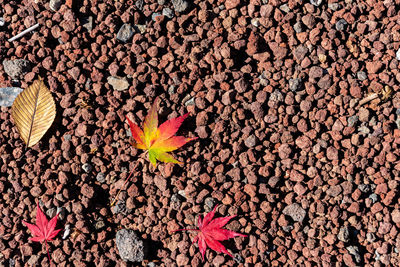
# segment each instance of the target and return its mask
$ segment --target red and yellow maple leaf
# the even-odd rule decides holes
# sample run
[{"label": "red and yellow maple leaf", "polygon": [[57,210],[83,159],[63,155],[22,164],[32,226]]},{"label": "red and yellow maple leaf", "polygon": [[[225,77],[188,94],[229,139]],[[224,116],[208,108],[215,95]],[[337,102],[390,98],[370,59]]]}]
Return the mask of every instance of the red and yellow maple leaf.
[{"label": "red and yellow maple leaf", "polygon": [[58,214],[56,214],[49,222],[47,219],[45,215],[40,208],[38,202],[37,206],[36,225],[28,223],[24,221],[22,221],[28,228],[31,231],[32,235],[34,236],[28,239],[34,242],[45,242],[48,256],[50,264],[51,266],[51,259],[49,254],[47,242],[52,241],[53,241],[53,239],[62,229],[55,230],[55,229],[57,222],[57,218]]},{"label": "red and yellow maple leaf", "polygon": [[126,118],[129,124],[133,139],[135,140],[134,147],[148,151],[150,161],[155,167],[157,160],[163,162],[182,163],[173,158],[173,156],[168,153],[179,148],[188,142],[197,139],[197,137],[191,138],[180,136],[174,136],[183,122],[189,114],[188,113],[182,116],[175,118],[166,121],[158,127],[157,105],[158,99],[157,97],[144,121],[143,130],[141,129],[127,117]]},{"label": "red and yellow maple leaf", "polygon": [[236,216],[236,215],[224,217],[213,219],[218,204],[212,211],[205,215],[203,220],[200,215],[198,218],[198,229],[180,229],[175,231],[197,231],[198,233],[194,239],[193,243],[197,242],[203,259],[204,261],[204,255],[207,247],[208,247],[217,252],[222,252],[232,257],[232,256],[226,249],[219,241],[227,240],[238,236],[247,237],[246,235],[234,232],[226,229],[222,229],[230,220]]}]

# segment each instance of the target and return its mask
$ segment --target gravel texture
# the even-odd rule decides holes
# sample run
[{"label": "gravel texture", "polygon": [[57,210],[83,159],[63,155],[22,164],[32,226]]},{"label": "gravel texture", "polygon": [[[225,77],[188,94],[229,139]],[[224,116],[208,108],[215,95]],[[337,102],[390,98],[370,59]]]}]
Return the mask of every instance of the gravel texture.
[{"label": "gravel texture", "polygon": [[[0,28],[0,87],[26,87],[40,76],[46,82],[57,104],[57,117],[52,127],[38,144],[26,150],[10,115],[10,108],[1,107],[0,134],[0,210],[0,266],[49,266],[44,247],[28,241],[30,234],[20,221],[34,221],[36,202],[41,200],[45,212],[64,208],[65,214],[58,227],[69,227],[50,244],[51,256],[55,266],[126,266],[129,255],[121,253],[117,231],[134,231],[138,239],[150,245],[141,265],[155,266],[400,266],[400,204],[399,200],[400,162],[400,75],[399,68],[400,30],[397,0],[341,1],[310,0],[298,1],[231,0],[227,1],[144,0],[140,1],[33,1],[0,1],[4,26]],[[159,122],[190,112],[189,116],[179,131],[179,135],[200,137],[173,154],[183,165],[159,164],[152,169],[144,152],[131,147],[125,115],[129,115],[136,123],[142,123],[151,104],[158,95],[160,99]],[[210,211],[218,203],[218,216],[238,215],[226,227],[249,236],[224,243],[234,258],[207,249],[204,262],[191,234],[173,230],[196,227],[197,215]],[[361,106],[359,101],[373,93],[379,93],[387,86],[394,91],[387,101],[381,101],[379,97]],[[38,22],[38,29],[11,43],[6,40]],[[109,204],[122,188],[114,207]],[[132,179],[124,186],[124,181],[133,169]],[[129,31],[119,34],[124,25],[131,25]],[[57,12],[53,5],[62,2]]]}]

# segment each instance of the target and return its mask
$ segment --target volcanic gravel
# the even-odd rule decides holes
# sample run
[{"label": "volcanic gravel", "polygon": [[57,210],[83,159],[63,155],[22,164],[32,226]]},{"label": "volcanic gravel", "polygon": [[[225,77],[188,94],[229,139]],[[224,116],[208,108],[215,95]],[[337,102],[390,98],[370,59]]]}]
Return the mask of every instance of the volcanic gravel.
[{"label": "volcanic gravel", "polygon": [[[61,210],[58,227],[64,229],[49,246],[53,263],[57,266],[193,266],[400,266],[400,204],[399,200],[400,162],[400,94],[399,90],[400,30],[399,0],[336,1],[318,0],[227,0],[158,0],[52,1],[36,0],[10,1],[0,0],[0,15],[5,22],[0,28],[0,87],[26,87],[40,76],[48,86],[57,104],[57,117],[52,127],[38,144],[26,150],[10,115],[10,107],[1,107],[0,136],[0,266],[49,266],[44,245],[27,241],[31,234],[21,221],[34,222],[38,201],[49,218]],[[156,96],[161,98],[159,116],[161,122],[187,112],[191,114],[179,131],[179,135],[200,137],[173,154],[184,165],[158,164],[156,169],[151,167],[145,153],[132,147],[126,114],[141,124]],[[196,227],[197,215],[207,213],[218,203],[217,216],[238,215],[226,227],[249,236],[224,242],[234,258],[207,249],[203,263],[197,245],[192,245],[193,234],[173,230]],[[37,23],[41,24],[36,30],[11,43],[6,40]],[[377,93],[379,97],[361,106],[359,102],[371,93]],[[388,87],[394,92],[385,101],[380,93]],[[143,254],[129,255],[124,243]],[[116,205],[110,208],[110,203],[122,187]],[[133,177],[125,187],[124,182],[132,169]],[[132,258],[143,263],[130,263],[123,260]]]}]

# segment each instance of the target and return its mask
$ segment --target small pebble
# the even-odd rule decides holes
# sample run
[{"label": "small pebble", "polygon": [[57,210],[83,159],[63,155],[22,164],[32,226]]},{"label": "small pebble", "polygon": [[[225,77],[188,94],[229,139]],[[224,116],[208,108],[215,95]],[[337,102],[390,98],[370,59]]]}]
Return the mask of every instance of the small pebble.
[{"label": "small pebble", "polygon": [[349,231],[348,227],[344,226],[342,227],[341,227],[339,231],[338,238],[339,240],[346,243],[347,242],[350,240],[349,237]]},{"label": "small pebble", "polygon": [[93,168],[91,164],[87,163],[86,163],[82,165],[82,169],[87,173],[89,173],[92,169]]},{"label": "small pebble", "polygon": [[135,24],[134,27],[134,28],[140,32],[140,33],[144,34],[146,31],[146,25],[139,24]]},{"label": "small pebble", "polygon": [[257,141],[257,140],[256,136],[252,134],[252,135],[249,136],[245,141],[245,145],[249,148],[251,148],[255,146]]},{"label": "small pebble", "polygon": [[156,12],[152,14],[152,20],[155,21],[156,21],[156,17],[161,16],[161,13]]},{"label": "small pebble", "polygon": [[215,199],[211,197],[207,197],[204,201],[204,206],[205,204],[204,209],[207,211],[211,211],[214,207],[216,203]]},{"label": "small pebble", "polygon": [[105,174],[100,172],[100,174],[99,172],[96,176],[96,180],[101,183],[104,183],[106,179],[105,180],[106,176]]},{"label": "small pebble", "polygon": [[117,34],[117,39],[123,42],[125,42],[129,41],[132,37],[134,33],[134,31],[131,25],[129,24],[123,24],[119,30]]},{"label": "small pebble", "polygon": [[64,240],[69,236],[70,232],[70,225],[68,224],[66,225],[65,225],[62,237],[63,241]]},{"label": "small pebble", "polygon": [[186,198],[186,195],[184,190],[179,190],[178,193],[180,195],[185,198]]},{"label": "small pebble", "polygon": [[303,221],[306,215],[306,211],[298,204],[297,203],[293,203],[293,204],[286,206],[283,210],[283,214],[284,214],[291,217],[294,221],[301,222]]},{"label": "small pebble", "polygon": [[363,71],[358,71],[357,74],[357,78],[362,81],[366,80],[368,78],[366,73]]},{"label": "small pebble", "polygon": [[361,262],[361,256],[360,256],[358,247],[354,246],[350,246],[345,248],[349,251],[350,254],[354,256],[354,258],[357,263]]},{"label": "small pebble", "polygon": [[243,263],[244,263],[244,259],[239,253],[235,253],[234,256],[234,258],[233,258],[235,262],[240,263],[238,264]]},{"label": "small pebble", "polygon": [[292,91],[296,91],[300,90],[302,85],[301,83],[301,79],[296,78],[294,79],[290,79],[289,82],[289,89]]},{"label": "small pebble", "polygon": [[105,222],[102,220],[100,220],[96,222],[94,226],[96,230],[99,230],[105,227]]},{"label": "small pebble", "polygon": [[13,79],[18,79],[23,77],[26,73],[30,71],[30,62],[24,59],[19,59],[9,60],[5,59],[3,62],[3,66],[4,70],[8,76],[9,76]]},{"label": "small pebble", "polygon": [[263,86],[267,86],[269,83],[268,79],[265,77],[265,73],[264,72],[260,75],[259,76],[260,84]]},{"label": "small pebble", "polygon": [[369,195],[369,198],[373,201],[371,202],[375,203],[378,201],[378,197],[377,194],[373,193]]},{"label": "small pebble", "polygon": [[117,202],[111,209],[112,213],[117,214],[121,213],[125,213],[127,209],[126,206],[125,202],[123,201],[117,201]]},{"label": "small pebble", "polygon": [[277,89],[272,93],[271,94],[269,98],[269,101],[273,101],[282,102],[283,100],[283,96],[281,92]]},{"label": "small pebble", "polygon": [[322,1],[323,0],[310,0],[310,3],[315,6],[317,6],[317,7],[321,5]]},{"label": "small pebble", "polygon": [[194,98],[193,96],[191,99],[190,97],[190,99],[186,101],[184,105],[187,106],[191,106],[195,105]]},{"label": "small pebble", "polygon": [[348,24],[346,20],[342,19],[340,19],[340,20],[336,22],[336,25],[335,23],[336,30],[341,31],[343,31],[344,30],[346,25]]},{"label": "small pebble", "polygon": [[351,127],[352,127],[358,122],[359,118],[359,117],[355,115],[353,116],[352,116],[347,119],[348,123],[348,126]]},{"label": "small pebble", "polygon": [[328,3],[328,8],[334,11],[338,10],[340,8],[340,4],[338,3]]},{"label": "small pebble", "polygon": [[57,11],[59,10],[64,1],[62,0],[50,0],[49,6],[51,10],[56,12]]},{"label": "small pebble", "polygon": [[260,26],[259,19],[258,18],[254,18],[251,20],[251,24],[255,27],[259,27]]},{"label": "small pebble", "polygon": [[114,90],[119,91],[123,91],[129,88],[129,82],[125,79],[127,78],[113,76],[109,76],[107,79],[107,82],[112,86]]},{"label": "small pebble", "polygon": [[167,7],[165,9],[164,7],[162,11],[162,15],[163,15],[169,18],[170,19],[171,19],[174,17],[174,13],[173,10]]},{"label": "small pebble", "polygon": [[362,134],[362,135],[366,135],[370,133],[370,129],[364,125],[363,125],[358,128],[358,132]]},{"label": "small pebble", "polygon": [[179,13],[184,12],[189,8],[189,2],[188,2],[184,0],[171,0],[172,3],[175,11]]},{"label": "small pebble", "polygon": [[395,122],[396,124],[398,129],[400,129],[400,116],[398,116]]},{"label": "small pebble", "polygon": [[286,4],[284,4],[280,6],[279,9],[286,13],[289,13],[290,11],[290,9],[288,5]]},{"label": "small pebble", "polygon": [[3,87],[5,88],[0,88],[0,107],[11,107],[14,101],[19,94],[20,93],[24,90],[23,89],[16,87]]},{"label": "small pebble", "polygon": [[88,16],[90,17],[84,17],[82,22],[82,26],[87,29],[88,32],[91,32],[93,28],[93,16]]},{"label": "small pebble", "polygon": [[179,210],[180,207],[182,202],[181,200],[181,196],[180,195],[175,193],[175,194],[172,195],[170,200],[171,204],[170,207],[176,210]]},{"label": "small pebble", "polygon": [[64,220],[65,218],[66,213],[66,209],[63,207],[57,207],[56,213],[58,214],[58,219],[60,220]]},{"label": "small pebble", "polygon": [[368,232],[366,236],[367,237],[367,241],[371,243],[375,241],[376,239],[375,234],[370,232]]},{"label": "small pebble", "polygon": [[303,32],[303,27],[301,22],[299,21],[297,22],[293,25],[293,29],[294,29],[296,33],[300,33]]},{"label": "small pebble", "polygon": [[55,208],[49,208],[51,209],[47,209],[46,214],[48,218],[53,218],[57,213],[57,209]]},{"label": "small pebble", "polygon": [[144,0],[137,0],[135,1],[135,5],[139,10],[143,10],[144,2]]},{"label": "small pebble", "polygon": [[366,193],[370,191],[371,190],[370,185],[366,184],[362,184],[358,186],[358,188],[361,192]]},{"label": "small pebble", "polygon": [[137,262],[143,262],[145,255],[145,248],[144,243],[133,230],[127,229],[122,229],[117,232],[116,237],[116,245],[120,256],[124,261]]}]

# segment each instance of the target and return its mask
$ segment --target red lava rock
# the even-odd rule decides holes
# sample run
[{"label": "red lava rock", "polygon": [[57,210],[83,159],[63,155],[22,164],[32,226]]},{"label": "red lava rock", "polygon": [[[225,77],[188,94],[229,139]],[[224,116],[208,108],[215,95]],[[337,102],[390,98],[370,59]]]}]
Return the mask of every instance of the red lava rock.
[{"label": "red lava rock", "polygon": [[69,70],[68,69],[68,74],[72,76],[71,77],[75,80],[78,80],[80,74],[80,70],[79,67],[75,67],[73,68]]},{"label": "red lava rock", "polygon": [[213,260],[213,264],[214,266],[218,266],[222,265],[225,261],[225,258],[221,255],[217,255]]},{"label": "red lava rock", "polygon": [[362,122],[368,122],[369,120],[369,110],[366,108],[360,108],[358,116],[359,116],[359,120]]},{"label": "red lava rock", "polygon": [[179,254],[178,256],[177,254],[176,260],[176,264],[179,266],[184,266],[188,264],[189,262],[189,258],[184,254]]},{"label": "red lava rock", "polygon": [[357,202],[353,202],[347,210],[350,212],[355,213],[359,212],[359,204]]},{"label": "red lava rock", "polygon": [[282,59],[286,56],[288,51],[287,48],[275,42],[271,42],[270,44],[269,42],[269,46],[272,51],[275,58],[278,59]]},{"label": "red lava rock", "polygon": [[46,57],[42,62],[42,65],[45,69],[50,70],[53,68],[53,59],[49,56],[50,57]]},{"label": "red lava rock", "polygon": [[292,150],[291,149],[289,145],[287,144],[282,144],[278,149],[279,153],[279,157],[282,159],[288,159],[290,155]]},{"label": "red lava rock", "polygon": [[374,214],[381,211],[383,208],[382,204],[378,202],[374,204],[371,208],[371,212]]},{"label": "red lava rock", "polygon": [[338,154],[338,150],[334,147],[328,147],[326,153],[327,158],[330,160],[338,160],[339,156]]},{"label": "red lava rock", "polygon": [[258,35],[257,35],[252,31],[250,34],[247,44],[247,51],[246,49],[247,54],[251,56],[257,53],[259,49],[259,47],[260,39]]},{"label": "red lava rock", "polygon": [[257,190],[256,186],[248,184],[246,184],[244,188],[244,192],[250,196],[253,197],[256,195],[256,188]]},{"label": "red lava rock", "polygon": [[306,211],[299,205],[296,203],[295,203],[285,207],[283,210],[283,214],[284,214],[291,217],[294,221],[301,222],[303,221],[306,215]]},{"label": "red lava rock", "polygon": [[381,68],[382,66],[382,62],[378,61],[369,61],[367,62],[366,63],[366,68],[368,72],[369,73],[373,74],[378,72]]},{"label": "red lava rock", "polygon": [[248,86],[248,85],[242,77],[241,79],[234,82],[234,86],[237,92],[240,93],[244,93],[246,90]]},{"label": "red lava rock", "polygon": [[167,187],[167,183],[166,179],[161,176],[157,175],[156,175],[154,179],[154,182],[157,187],[162,191],[160,192],[164,192],[165,191]]},{"label": "red lava rock", "polygon": [[316,22],[315,18],[312,14],[308,14],[302,17],[302,21],[304,24],[305,25],[310,29],[311,29],[315,26],[315,22]]},{"label": "red lava rock", "polygon": [[78,124],[77,129],[76,127],[75,134],[78,136],[86,136],[87,134],[87,127],[86,125],[81,123],[82,124]]},{"label": "red lava rock", "polygon": [[345,264],[348,266],[357,266],[357,265],[354,261],[352,256],[349,254],[347,253],[343,255],[343,259]]},{"label": "red lava rock", "polygon": [[231,9],[236,8],[239,6],[241,1],[239,0],[234,0],[230,1],[226,1],[225,3],[225,6],[227,10]]},{"label": "red lava rock", "polygon": [[310,139],[306,136],[299,136],[301,137],[297,138],[295,142],[297,146],[301,149],[307,149],[311,147],[312,143]]},{"label": "red lava rock", "polygon": [[81,189],[81,194],[90,199],[91,198],[94,196],[94,191],[93,187],[90,186],[86,184],[84,184]]},{"label": "red lava rock", "polygon": [[321,78],[323,74],[323,69],[321,67],[317,66],[314,66],[310,68],[310,70],[309,74],[310,78],[314,79]]},{"label": "red lava rock", "polygon": [[394,223],[399,224],[400,222],[400,210],[398,209],[394,209],[396,210],[393,210],[391,214],[391,218]]},{"label": "red lava rock", "polygon": [[305,100],[301,101],[300,105],[300,109],[305,112],[307,112],[311,109],[312,105],[310,101],[308,100]]}]

